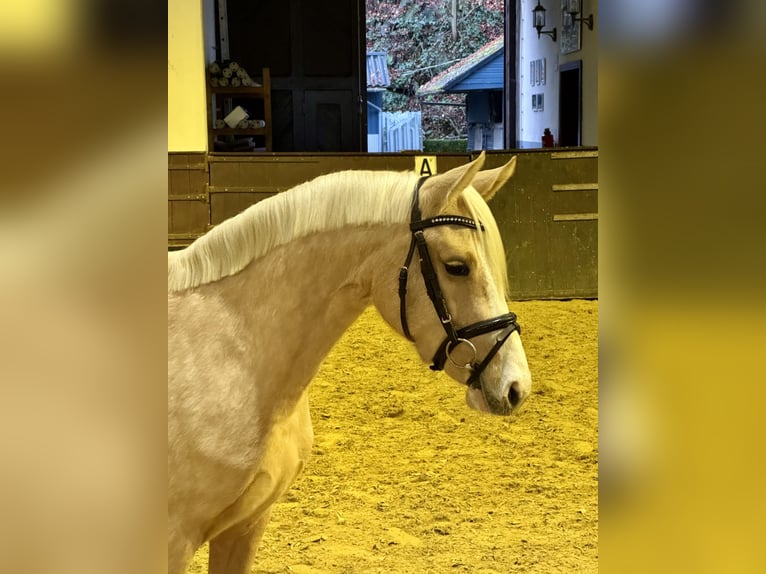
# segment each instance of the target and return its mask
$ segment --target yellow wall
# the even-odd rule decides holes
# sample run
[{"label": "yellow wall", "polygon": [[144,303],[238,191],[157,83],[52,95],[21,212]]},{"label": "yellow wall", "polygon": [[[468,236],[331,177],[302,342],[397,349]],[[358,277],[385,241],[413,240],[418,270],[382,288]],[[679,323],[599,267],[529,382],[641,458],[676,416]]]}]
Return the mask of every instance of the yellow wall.
[{"label": "yellow wall", "polygon": [[205,151],[207,146],[206,120],[207,122],[205,83],[203,36],[202,5],[200,0],[168,0],[168,151]]}]

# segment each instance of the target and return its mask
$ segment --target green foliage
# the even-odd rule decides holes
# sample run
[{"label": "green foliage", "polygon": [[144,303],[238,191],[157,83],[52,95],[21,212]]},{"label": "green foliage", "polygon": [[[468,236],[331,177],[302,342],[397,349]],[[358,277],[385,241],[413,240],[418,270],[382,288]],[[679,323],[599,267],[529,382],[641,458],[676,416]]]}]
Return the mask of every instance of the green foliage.
[{"label": "green foliage", "polygon": [[424,152],[439,153],[462,153],[467,151],[467,139],[426,139],[424,142]]},{"label": "green foliage", "polygon": [[[387,51],[392,83],[389,93],[384,98],[384,108],[388,111],[404,111],[421,109],[416,94],[418,88],[459,60],[471,54],[490,41],[502,35],[504,22],[503,0],[400,0],[367,0],[367,50]],[[423,125],[427,137],[444,137],[465,135],[465,110],[459,107],[427,107],[422,108],[424,120]],[[457,6],[456,19],[452,14],[453,5]],[[456,25],[453,36],[453,20]]]}]

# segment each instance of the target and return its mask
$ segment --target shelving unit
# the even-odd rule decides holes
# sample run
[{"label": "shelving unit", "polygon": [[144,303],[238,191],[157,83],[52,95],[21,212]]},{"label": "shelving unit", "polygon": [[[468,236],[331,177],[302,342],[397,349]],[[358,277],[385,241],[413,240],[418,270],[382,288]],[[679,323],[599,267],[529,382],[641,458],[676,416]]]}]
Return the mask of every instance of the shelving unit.
[{"label": "shelving unit", "polygon": [[[238,136],[242,137],[253,136],[263,139],[263,144],[258,151],[272,152],[272,128],[271,95],[270,68],[263,68],[260,81],[262,85],[257,87],[230,87],[210,86],[209,80],[207,89],[209,118],[208,131],[208,152],[223,151],[225,150],[216,148],[216,140],[221,136]],[[215,128],[216,120],[226,117],[226,102],[232,102],[231,108],[241,104],[250,114],[250,119],[263,119],[265,123],[265,128]],[[261,104],[251,107],[239,100],[262,100],[262,116],[260,116]]]}]

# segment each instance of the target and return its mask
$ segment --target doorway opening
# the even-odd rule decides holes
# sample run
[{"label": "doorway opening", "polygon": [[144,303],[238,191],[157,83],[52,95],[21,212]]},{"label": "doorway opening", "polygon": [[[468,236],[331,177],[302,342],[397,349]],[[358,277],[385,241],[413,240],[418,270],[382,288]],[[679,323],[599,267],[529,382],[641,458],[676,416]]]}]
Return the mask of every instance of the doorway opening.
[{"label": "doorway opening", "polygon": [[385,2],[366,0],[367,101],[365,107],[367,115],[368,151],[391,152],[419,149],[436,152],[466,152],[472,139],[479,149],[503,147],[503,136],[505,73],[503,53],[507,0],[423,0],[419,2]]},{"label": "doorway opening", "polygon": [[582,137],[582,59],[560,65],[559,84],[559,146],[580,146]]}]

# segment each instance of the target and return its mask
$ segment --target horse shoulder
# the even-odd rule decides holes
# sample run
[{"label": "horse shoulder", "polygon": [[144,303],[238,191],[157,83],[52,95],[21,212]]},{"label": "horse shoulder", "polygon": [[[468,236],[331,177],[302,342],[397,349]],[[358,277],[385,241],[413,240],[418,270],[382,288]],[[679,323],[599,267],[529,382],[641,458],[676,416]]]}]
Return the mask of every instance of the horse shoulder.
[{"label": "horse shoulder", "polygon": [[276,419],[266,438],[263,453],[252,475],[252,479],[237,500],[218,516],[205,538],[211,538],[231,527],[243,523],[255,523],[284,495],[303,470],[309,457],[313,440],[313,431],[309,411],[307,393],[304,393],[294,409],[289,415]]}]

